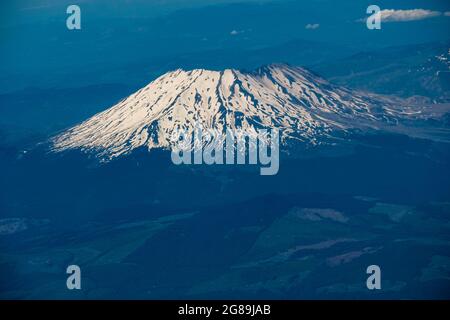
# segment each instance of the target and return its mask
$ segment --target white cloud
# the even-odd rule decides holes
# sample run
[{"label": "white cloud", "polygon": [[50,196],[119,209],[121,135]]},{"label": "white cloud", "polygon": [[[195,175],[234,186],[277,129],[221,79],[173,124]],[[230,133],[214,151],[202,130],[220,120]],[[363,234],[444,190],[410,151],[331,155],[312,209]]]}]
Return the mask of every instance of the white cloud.
[{"label": "white cloud", "polygon": [[445,16],[450,16],[450,11],[447,11],[445,12],[444,13]]},{"label": "white cloud", "polygon": [[230,33],[230,35],[237,35],[243,33],[245,32],[242,30],[240,31],[236,30],[232,30]]},{"label": "white cloud", "polygon": [[313,29],[311,30],[318,29],[320,26],[320,24],[316,24],[318,23],[314,24],[308,24],[304,27],[307,29]]},{"label": "white cloud", "polygon": [[412,21],[421,20],[438,16],[440,16],[442,13],[438,11],[434,11],[423,9],[399,10],[390,9],[386,9],[380,11],[382,22],[397,22]]}]

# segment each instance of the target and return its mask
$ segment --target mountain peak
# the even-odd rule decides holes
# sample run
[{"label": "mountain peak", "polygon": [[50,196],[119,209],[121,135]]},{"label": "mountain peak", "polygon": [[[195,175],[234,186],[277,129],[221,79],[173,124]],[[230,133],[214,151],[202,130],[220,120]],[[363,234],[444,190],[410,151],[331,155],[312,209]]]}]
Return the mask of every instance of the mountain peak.
[{"label": "mountain peak", "polygon": [[320,143],[321,138],[331,135],[333,131],[369,124],[376,120],[387,121],[392,118],[393,112],[385,113],[383,107],[384,103],[331,84],[305,69],[277,63],[264,66],[252,72],[230,69],[219,71],[196,69],[187,71],[179,69],[166,73],[112,107],[98,114],[52,139],[54,150],[59,151],[76,148],[94,152],[102,158],[109,159],[128,153],[138,147],[145,146],[149,148],[172,148],[171,135],[176,130],[193,131],[196,125],[221,132],[225,132],[227,128],[253,131],[259,128],[279,128],[283,140],[291,138],[311,144]]}]

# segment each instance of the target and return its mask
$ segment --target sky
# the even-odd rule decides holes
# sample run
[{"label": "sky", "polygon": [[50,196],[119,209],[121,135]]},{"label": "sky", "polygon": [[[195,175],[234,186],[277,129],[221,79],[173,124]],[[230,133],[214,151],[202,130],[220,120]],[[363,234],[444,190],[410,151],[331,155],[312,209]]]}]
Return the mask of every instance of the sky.
[{"label": "sky", "polygon": [[[411,0],[381,1],[349,0],[269,1],[246,0],[240,1],[171,0],[145,1],[141,0],[97,1],[75,1],[55,0],[7,1],[1,3],[0,40],[0,93],[28,87],[74,86],[92,82],[115,82],[128,77],[132,83],[134,76],[145,69],[138,81],[146,77],[151,78],[164,70],[166,66],[181,67],[190,59],[202,60],[203,55],[210,61],[217,54],[218,61],[230,52],[236,56],[223,62],[232,64],[246,54],[262,48],[276,48],[292,42],[317,42],[331,50],[335,50],[336,56],[390,46],[448,40],[450,27],[450,2],[446,0]],[[371,4],[377,4],[383,11],[382,30],[368,30],[364,21],[367,16],[366,9]],[[77,4],[81,7],[82,30],[71,30],[66,29],[66,9],[69,4]],[[321,45],[313,47],[321,55]]]}]

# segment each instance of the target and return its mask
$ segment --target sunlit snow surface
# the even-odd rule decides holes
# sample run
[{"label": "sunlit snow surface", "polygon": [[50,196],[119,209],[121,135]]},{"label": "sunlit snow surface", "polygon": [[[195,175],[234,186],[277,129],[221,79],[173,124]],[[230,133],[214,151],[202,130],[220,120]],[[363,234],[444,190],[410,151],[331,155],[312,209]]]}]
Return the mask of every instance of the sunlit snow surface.
[{"label": "sunlit snow surface", "polygon": [[180,69],[164,74],[146,86],[107,110],[98,114],[52,139],[53,150],[58,151],[76,148],[92,152],[106,160],[128,153],[141,146],[170,149],[173,145],[172,134],[175,130],[184,130],[189,134],[200,124],[203,128],[223,132],[227,129],[241,129],[251,133],[263,128],[279,128],[283,141],[292,138],[310,144],[319,144],[322,138],[347,129],[369,127],[376,128],[380,125],[395,125],[400,119],[419,115],[415,109],[386,98],[355,92],[332,84],[304,69],[281,64],[273,64],[251,72],[227,69],[223,71],[214,71],[199,69],[185,71]]}]

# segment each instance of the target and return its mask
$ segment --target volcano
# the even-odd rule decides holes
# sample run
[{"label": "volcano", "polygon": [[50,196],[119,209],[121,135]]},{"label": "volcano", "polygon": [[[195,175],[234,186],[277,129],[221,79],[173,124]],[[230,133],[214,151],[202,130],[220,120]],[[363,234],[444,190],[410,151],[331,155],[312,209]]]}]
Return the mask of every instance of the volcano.
[{"label": "volcano", "polygon": [[354,130],[380,129],[389,126],[396,126],[404,119],[410,119],[421,115],[421,111],[409,106],[398,99],[354,91],[332,84],[304,68],[290,66],[285,64],[271,64],[251,72],[229,69],[218,71],[199,69],[187,71],[180,69],[164,74],[110,108],[71,128],[51,139],[53,150],[57,152],[75,148],[94,153],[101,158],[107,160],[127,154],[140,147],[172,149],[173,144],[171,136],[175,129],[190,133],[199,123],[203,128],[223,132],[227,129],[236,129],[254,132],[259,129],[279,129],[281,138],[284,143],[290,140],[311,145],[323,144],[333,138]]}]

